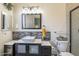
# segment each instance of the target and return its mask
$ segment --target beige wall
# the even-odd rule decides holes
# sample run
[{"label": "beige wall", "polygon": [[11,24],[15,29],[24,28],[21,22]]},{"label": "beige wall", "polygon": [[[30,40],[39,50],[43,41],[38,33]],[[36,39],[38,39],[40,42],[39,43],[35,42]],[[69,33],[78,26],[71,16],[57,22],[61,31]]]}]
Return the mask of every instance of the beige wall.
[{"label": "beige wall", "polygon": [[[48,31],[51,31],[51,38],[54,42],[56,39],[56,35],[57,37],[60,33],[61,34],[66,36],[67,32],[66,34],[66,13],[65,4],[57,4],[59,3],[55,4],[51,3],[53,4],[15,4],[13,9],[13,13],[12,11],[5,10],[7,9],[2,5],[0,3],[0,54],[3,53],[3,49],[4,51],[3,47],[4,43],[9,41],[12,40],[12,30],[15,31],[29,31],[27,30],[22,30],[21,27],[21,16],[20,18],[21,14],[21,11],[23,6],[27,7],[28,6],[40,6],[40,8],[41,8],[43,12],[42,17],[42,26],[43,24],[46,25]],[[10,26],[9,29],[11,30],[7,31],[2,31],[1,28],[1,11],[5,11],[8,15],[9,16],[11,17],[8,17],[10,25],[9,23]],[[31,31],[41,31],[39,30],[28,30]],[[55,30],[58,34],[54,34]],[[13,14],[13,18],[12,20],[12,16]]]},{"label": "beige wall", "polygon": [[[58,4],[60,3],[55,4],[57,3],[54,3],[50,4],[52,3],[46,4],[47,3],[43,4],[45,3],[41,4],[40,3],[38,4],[30,4],[32,3],[28,4],[23,4],[25,3],[21,4],[15,4],[14,7],[14,11],[13,9],[14,13],[13,11],[14,15],[14,22],[13,27],[14,31],[20,30],[18,31],[23,31],[21,28],[21,17],[22,7],[25,6],[25,7],[32,6],[39,6],[40,8],[40,10],[41,8],[43,12],[42,15],[42,26],[43,24],[46,25],[47,28],[50,32],[51,30],[51,39],[54,40],[55,40],[57,35],[61,34],[66,36],[67,32],[66,34],[66,13],[65,4],[64,3],[60,4],[62,3]],[[54,34],[55,30],[58,34]],[[29,30],[32,31],[36,31],[34,30]],[[16,29],[17,26],[18,29]],[[39,31],[38,29],[37,31]],[[28,30],[27,29],[27,31],[28,31]]]},{"label": "beige wall", "polygon": [[[10,28],[9,26],[10,30],[8,31],[1,31],[1,23],[0,26],[0,52],[3,52],[3,47],[4,43],[9,41],[12,40],[12,32],[11,31],[10,32],[11,28],[14,28],[11,30],[15,31],[41,31],[39,30],[32,30],[34,29],[29,30],[25,29],[27,30],[22,30],[21,27],[21,17],[22,7],[25,6],[25,7],[32,6],[39,6],[42,10],[43,11],[42,16],[42,26],[43,24],[46,25],[48,31],[51,31],[51,39],[55,42],[57,36],[61,34],[61,35],[66,36],[69,38],[69,11],[75,7],[75,6],[79,5],[79,4],[69,4],[61,3],[63,4],[59,3],[55,4],[57,3],[48,4],[44,3],[46,4],[30,4],[32,3],[26,4],[28,3],[24,4],[25,3],[22,4],[14,4],[13,14],[13,20],[12,21],[10,20]],[[7,11],[0,3],[0,14],[3,9],[5,11],[9,14],[7,15],[11,15],[12,17],[12,11]],[[1,15],[0,17],[0,24],[1,22]],[[54,33],[56,30],[57,34]],[[11,27],[12,24],[13,26],[14,27]],[[13,21],[13,24],[11,22]]]},{"label": "beige wall", "polygon": [[6,7],[5,9],[4,7],[1,3],[0,6],[0,56],[3,52],[4,48],[2,47],[4,47],[4,43],[9,41],[12,40],[12,32],[10,31],[11,30],[11,23],[10,25],[9,23],[10,27],[9,28],[10,30],[7,31],[5,31],[1,30],[1,13],[2,11],[6,12],[6,13],[8,16],[7,20],[8,18],[9,22],[10,24],[11,22],[12,19],[11,18],[12,12],[7,10],[6,11]]}]

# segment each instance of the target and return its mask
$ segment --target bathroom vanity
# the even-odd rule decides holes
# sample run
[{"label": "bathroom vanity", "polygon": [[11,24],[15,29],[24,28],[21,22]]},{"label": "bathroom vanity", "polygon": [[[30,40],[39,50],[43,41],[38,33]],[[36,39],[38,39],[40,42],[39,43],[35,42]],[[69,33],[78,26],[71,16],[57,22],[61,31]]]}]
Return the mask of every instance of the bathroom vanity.
[{"label": "bathroom vanity", "polygon": [[[11,55],[11,56],[51,56],[51,44],[49,43],[49,41],[42,41],[38,39],[35,39],[33,42],[25,42],[21,40],[11,42],[13,41],[9,42],[4,45],[6,49],[4,50],[5,52],[7,52],[8,54],[5,54],[5,55]],[[7,48],[6,47],[7,47]],[[6,50],[6,51],[5,50]]]},{"label": "bathroom vanity", "polygon": [[[40,56],[45,55],[43,56],[47,55],[47,56],[51,55],[51,47],[50,40],[51,36],[49,31],[48,33],[47,31],[46,38],[43,42],[42,39],[42,35],[41,31],[35,32],[37,31],[33,32],[19,31],[15,32],[13,32],[13,40],[9,42],[4,44],[4,55],[9,55],[13,56],[11,55],[17,56],[15,55],[19,56],[23,56],[27,55],[31,56],[29,55],[35,56],[33,55],[37,56],[35,55],[39,56],[42,55]],[[25,40],[26,38],[28,39],[28,36],[32,36],[31,37],[29,40]],[[32,41],[31,39],[33,38],[34,35],[35,37],[36,38]],[[23,39],[24,39],[24,40],[23,40]]]}]

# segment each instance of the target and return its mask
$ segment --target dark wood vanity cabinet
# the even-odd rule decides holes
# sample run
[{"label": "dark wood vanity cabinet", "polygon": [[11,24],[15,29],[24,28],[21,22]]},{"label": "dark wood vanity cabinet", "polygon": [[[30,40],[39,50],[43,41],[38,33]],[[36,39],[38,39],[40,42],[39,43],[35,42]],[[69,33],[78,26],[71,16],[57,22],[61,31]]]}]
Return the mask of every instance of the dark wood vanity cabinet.
[{"label": "dark wood vanity cabinet", "polygon": [[31,44],[21,43],[17,43],[15,44],[14,45],[14,50],[12,51],[14,51],[13,55],[16,56],[51,56],[51,46],[41,46],[41,44]]},{"label": "dark wood vanity cabinet", "polygon": [[4,56],[13,56],[13,45],[4,45]]},{"label": "dark wood vanity cabinet", "polygon": [[44,56],[51,56],[51,46],[41,46],[41,55]]},{"label": "dark wood vanity cabinet", "polygon": [[14,49],[13,47],[14,52],[13,55],[16,56],[40,56],[41,54],[41,44],[31,44],[21,43],[18,43],[14,44]]}]

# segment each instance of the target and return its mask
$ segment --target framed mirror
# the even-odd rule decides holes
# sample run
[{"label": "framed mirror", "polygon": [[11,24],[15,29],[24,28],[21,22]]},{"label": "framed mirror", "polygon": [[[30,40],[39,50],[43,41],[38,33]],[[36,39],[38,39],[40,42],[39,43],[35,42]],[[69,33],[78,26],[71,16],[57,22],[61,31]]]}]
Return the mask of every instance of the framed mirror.
[{"label": "framed mirror", "polygon": [[22,29],[41,29],[41,14],[23,14],[21,15],[22,17]]},{"label": "framed mirror", "polygon": [[1,13],[1,29],[4,30],[8,30],[9,24],[8,25],[8,20],[7,13],[3,11]]}]

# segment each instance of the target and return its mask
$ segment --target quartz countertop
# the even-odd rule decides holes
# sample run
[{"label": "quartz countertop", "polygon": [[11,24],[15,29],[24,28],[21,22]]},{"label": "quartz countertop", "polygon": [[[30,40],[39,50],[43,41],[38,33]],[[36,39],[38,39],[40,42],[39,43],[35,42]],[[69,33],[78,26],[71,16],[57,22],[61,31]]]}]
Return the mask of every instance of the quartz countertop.
[{"label": "quartz countertop", "polygon": [[48,41],[42,41],[41,44],[43,46],[51,46],[50,42]]},{"label": "quartz countertop", "polygon": [[30,40],[25,41],[21,40],[19,40],[15,43],[30,43],[41,44],[41,39],[35,39],[32,41],[28,41]]},{"label": "quartz countertop", "polygon": [[13,40],[4,44],[5,45],[12,45],[16,43],[17,41],[18,40]]},{"label": "quartz countertop", "polygon": [[5,45],[12,45],[16,43],[30,43],[37,44],[41,44],[41,46],[51,46],[50,42],[48,41],[43,41],[40,39],[36,39],[30,42],[30,41],[17,40],[13,40],[4,44]]}]

